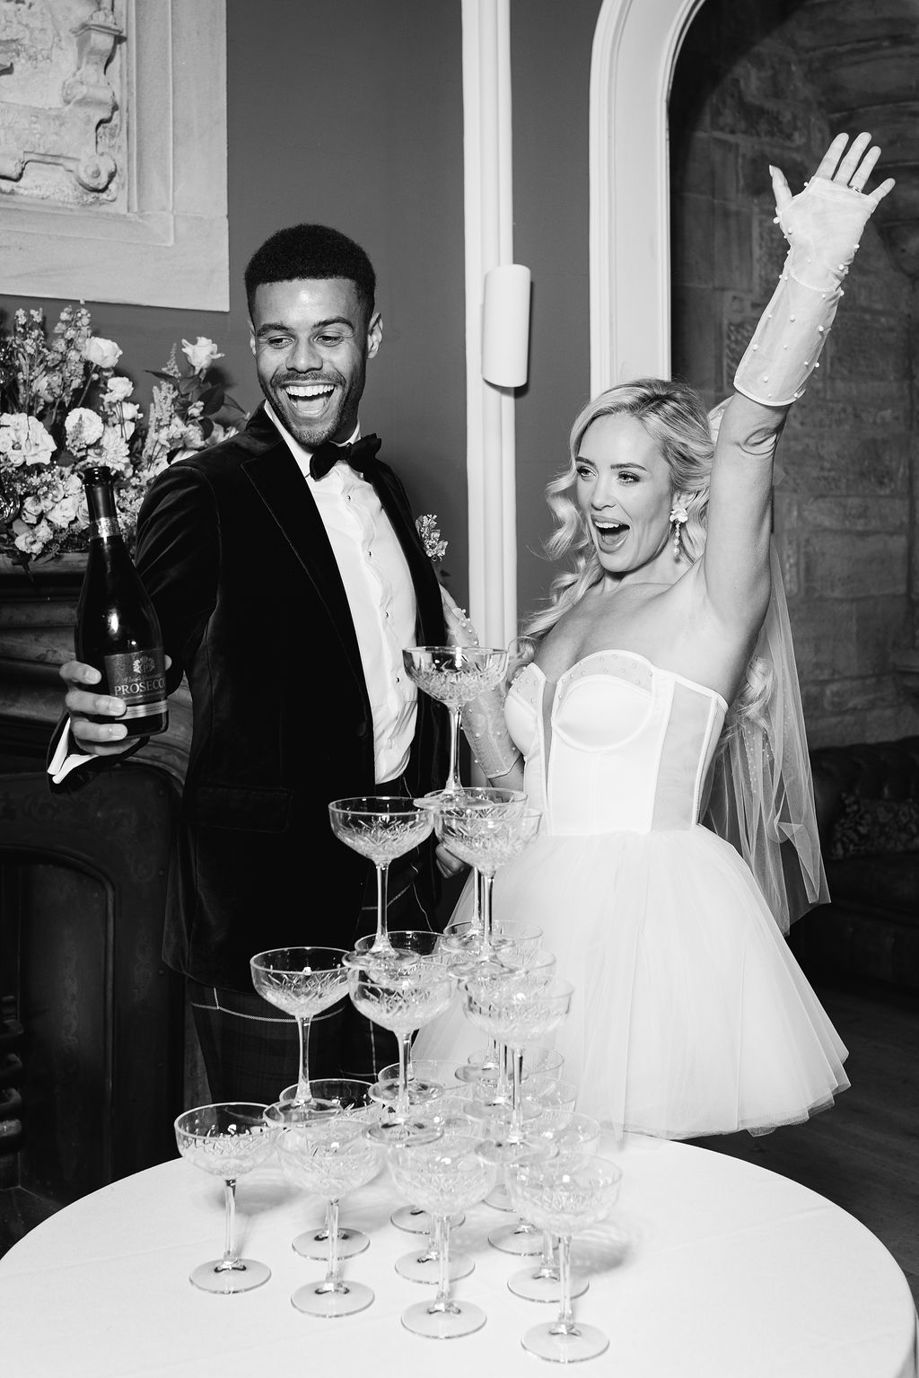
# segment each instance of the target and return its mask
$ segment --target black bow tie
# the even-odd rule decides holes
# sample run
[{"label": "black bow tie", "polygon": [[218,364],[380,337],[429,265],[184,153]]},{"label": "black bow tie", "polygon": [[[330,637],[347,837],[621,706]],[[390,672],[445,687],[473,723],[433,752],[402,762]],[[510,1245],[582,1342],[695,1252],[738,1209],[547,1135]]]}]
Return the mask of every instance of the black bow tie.
[{"label": "black bow tie", "polygon": [[313,451],[310,460],[310,474],[313,479],[320,479],[326,475],[338,461],[343,459],[367,479],[375,467],[377,453],[382,443],[378,435],[372,434],[351,443],[337,445],[329,441],[324,442]]}]

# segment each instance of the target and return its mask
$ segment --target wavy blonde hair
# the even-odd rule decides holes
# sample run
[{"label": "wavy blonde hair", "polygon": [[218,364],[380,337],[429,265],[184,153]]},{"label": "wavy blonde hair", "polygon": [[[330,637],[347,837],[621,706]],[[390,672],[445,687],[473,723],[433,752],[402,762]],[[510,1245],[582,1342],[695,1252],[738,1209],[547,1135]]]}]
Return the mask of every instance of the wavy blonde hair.
[{"label": "wavy blonde hair", "polygon": [[[570,558],[573,564],[553,577],[545,604],[530,615],[511,650],[514,671],[533,658],[543,637],[604,575],[586,523],[572,493],[577,481],[576,461],[585,432],[594,421],[605,416],[626,415],[635,418],[657,445],[670,470],[672,493],[680,495],[688,515],[681,531],[682,550],[693,564],[702,554],[707,536],[706,521],[714,445],[712,421],[698,392],[681,381],[646,377],[610,388],[589,401],[576,416],[569,433],[569,461],[564,471],[547,483],[546,498],[556,526],[544,542],[545,556],[553,561]],[[731,709],[729,731],[747,716],[759,719],[771,691],[771,677],[763,672],[763,663],[753,657]]]}]

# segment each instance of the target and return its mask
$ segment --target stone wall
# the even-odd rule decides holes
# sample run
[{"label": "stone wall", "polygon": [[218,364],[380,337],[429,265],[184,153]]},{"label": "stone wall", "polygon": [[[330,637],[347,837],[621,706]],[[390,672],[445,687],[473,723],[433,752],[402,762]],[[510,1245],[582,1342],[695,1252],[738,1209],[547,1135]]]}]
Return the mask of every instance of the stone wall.
[{"label": "stone wall", "polygon": [[[875,225],[868,225],[831,336],[804,398],[793,408],[780,445],[774,519],[792,619],[810,744],[817,745],[893,738],[919,731],[919,694],[896,665],[916,656],[919,579],[916,508],[917,428],[913,407],[915,286],[890,257]],[[733,370],[776,283],[786,247],[774,217],[768,164],[780,166],[797,192],[838,129],[821,111],[819,83],[806,70],[795,36],[796,14],[807,8],[780,0],[709,0],[693,26],[681,55],[671,102],[671,164],[673,199],[673,373],[698,385],[711,404],[729,393]],[[883,128],[871,130],[883,147]]]}]

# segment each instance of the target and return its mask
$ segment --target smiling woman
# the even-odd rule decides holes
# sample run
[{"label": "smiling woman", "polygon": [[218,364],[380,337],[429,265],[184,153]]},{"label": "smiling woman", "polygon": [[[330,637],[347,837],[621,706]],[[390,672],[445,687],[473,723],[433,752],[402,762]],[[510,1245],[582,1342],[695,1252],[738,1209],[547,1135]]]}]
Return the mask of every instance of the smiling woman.
[{"label": "smiling woman", "polygon": [[[781,171],[771,169],[779,222],[791,246],[779,286],[735,375],[733,396],[709,418],[698,395],[681,383],[648,377],[607,390],[581,411],[570,432],[570,463],[547,491],[558,525],[547,551],[571,562],[553,581],[550,601],[525,626],[523,667],[509,688],[502,720],[484,705],[477,721],[491,723],[490,756],[502,762],[501,785],[523,788],[544,822],[537,840],[495,878],[494,912],[526,915],[579,993],[556,1044],[580,1089],[578,1109],[623,1131],[678,1138],[746,1129],[756,1133],[807,1118],[847,1087],[844,1046],[783,940],[790,922],[827,896],[788,618],[770,535],[773,456],[787,416],[818,360],[865,223],[893,183],[864,192],[880,153],[864,135],[835,139],[803,192],[793,197]],[[418,1057],[457,1057],[457,1030],[445,1024],[419,1037]],[[466,889],[453,921],[467,918],[473,898]]]}]

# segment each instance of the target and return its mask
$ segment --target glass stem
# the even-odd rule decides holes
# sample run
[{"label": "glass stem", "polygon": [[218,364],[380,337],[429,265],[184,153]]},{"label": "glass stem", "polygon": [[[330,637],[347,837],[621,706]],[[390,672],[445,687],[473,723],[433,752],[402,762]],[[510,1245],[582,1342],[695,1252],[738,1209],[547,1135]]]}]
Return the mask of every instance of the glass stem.
[{"label": "glass stem", "polygon": [[377,883],[377,928],[372,950],[388,949],[390,945],[388,934],[388,877],[389,863],[376,863]]},{"label": "glass stem", "polygon": [[239,1264],[234,1244],[235,1228],[235,1203],[236,1179],[225,1179],[225,1244],[223,1257],[218,1267],[218,1271],[224,1271],[237,1268]]},{"label": "glass stem", "polygon": [[438,1255],[438,1280],[437,1291],[434,1301],[429,1309],[429,1313],[455,1311],[456,1307],[449,1301],[449,1239],[450,1225],[448,1216],[435,1216],[433,1223],[433,1245]]},{"label": "glass stem", "polygon": [[542,1233],[542,1252],[540,1264],[535,1273],[534,1277],[556,1280],[558,1275],[555,1265],[553,1235],[545,1229]]},{"label": "glass stem", "polygon": [[523,1139],[522,1112],[522,1074],[524,1051],[523,1047],[515,1047],[510,1050],[512,1059],[513,1072],[512,1081],[512,1111],[510,1137],[512,1142],[519,1142]]},{"label": "glass stem", "polygon": [[296,1100],[298,1104],[306,1104],[311,1098],[308,1058],[309,1036],[311,1017],[297,1017],[300,1060]]},{"label": "glass stem", "polygon": [[570,1249],[571,1239],[570,1235],[558,1236],[558,1267],[561,1297],[559,1314],[556,1321],[550,1329],[552,1334],[571,1334],[576,1333],[574,1325],[570,1291]]},{"label": "glass stem", "polygon": [[449,765],[445,793],[456,793],[462,789],[458,769],[458,751],[460,716],[459,708],[448,705],[449,719]]},{"label": "glass stem", "polygon": [[482,883],[482,873],[475,867],[473,873],[473,905],[471,917],[471,926],[473,931],[482,932],[482,901],[481,897]]},{"label": "glass stem", "polygon": [[409,1117],[410,1106],[408,1096],[408,1068],[410,1048],[413,1031],[399,1035],[399,1076],[397,1097],[394,1108],[397,1120],[403,1121]]},{"label": "glass stem", "polygon": [[337,1199],[328,1201],[327,1210],[328,1256],[327,1271],[325,1283],[333,1288],[337,1287],[338,1280],[339,1260],[339,1203]]},{"label": "glass stem", "polygon": [[428,1233],[425,1238],[425,1245],[417,1261],[421,1263],[435,1262],[439,1261],[439,1256],[437,1238],[436,1220],[432,1217]]},{"label": "glass stem", "polygon": [[481,895],[480,899],[481,907],[482,951],[490,954],[492,943],[492,891],[494,875],[482,872],[481,877]]}]

